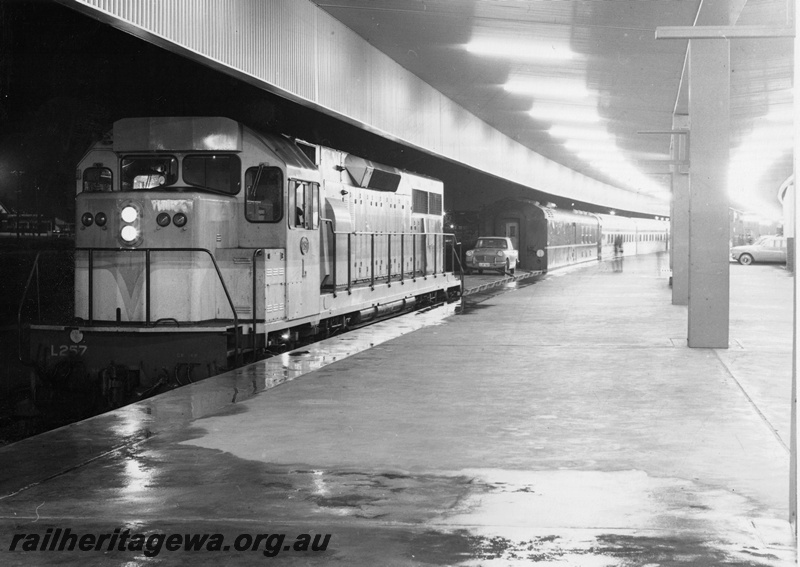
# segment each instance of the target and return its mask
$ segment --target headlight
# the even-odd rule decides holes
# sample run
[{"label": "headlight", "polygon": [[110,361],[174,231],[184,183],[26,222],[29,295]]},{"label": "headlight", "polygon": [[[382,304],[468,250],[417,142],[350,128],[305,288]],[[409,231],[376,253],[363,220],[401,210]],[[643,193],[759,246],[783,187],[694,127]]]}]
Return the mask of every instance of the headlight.
[{"label": "headlight", "polygon": [[107,217],[105,213],[101,212],[100,212],[96,214],[95,219],[96,224],[101,227],[105,226],[107,222]]},{"label": "headlight", "polygon": [[173,216],[172,220],[176,227],[182,227],[186,225],[188,219],[184,213],[177,213]]},{"label": "headlight", "polygon": [[469,257],[473,256],[474,252],[473,250],[469,250],[466,252],[466,256]]},{"label": "headlight", "polygon": [[121,203],[121,208],[119,212],[119,231],[118,238],[121,243],[126,246],[137,246],[141,243],[143,235],[141,224],[143,216],[141,206],[134,202],[128,202],[126,203]]},{"label": "headlight", "polygon": [[138,230],[134,227],[130,225],[126,225],[121,229],[120,236],[124,241],[129,243],[134,242],[138,238],[139,234]]},{"label": "headlight", "polygon": [[500,257],[504,256],[504,252],[502,250],[498,250],[496,254],[496,255]]},{"label": "headlight", "polygon": [[127,223],[131,223],[135,221],[138,216],[138,212],[136,208],[132,206],[127,206],[122,209],[121,213],[121,217],[123,221]]}]

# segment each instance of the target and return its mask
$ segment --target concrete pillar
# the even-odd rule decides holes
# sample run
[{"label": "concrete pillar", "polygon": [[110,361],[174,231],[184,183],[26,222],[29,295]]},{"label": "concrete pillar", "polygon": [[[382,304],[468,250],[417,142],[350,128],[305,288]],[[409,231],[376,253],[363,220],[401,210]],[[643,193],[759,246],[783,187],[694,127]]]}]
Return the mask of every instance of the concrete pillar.
[{"label": "concrete pillar", "polygon": [[792,176],[779,188],[779,199],[781,200],[783,209],[783,234],[787,239],[787,261],[786,268],[788,272],[795,272],[794,252],[796,227],[795,226],[795,187]]},{"label": "concrete pillar", "polygon": [[[800,283],[797,276],[797,268],[800,261],[800,253],[796,244],[796,236],[797,230],[800,225],[800,209],[797,205],[797,189],[800,172],[800,118],[798,111],[800,107],[800,93],[795,85],[793,98],[794,108],[794,138],[795,142],[793,159],[794,171],[794,186],[791,190],[792,194],[792,202],[790,212],[792,219],[792,265],[794,269],[793,286],[793,341],[790,434],[790,459],[789,518],[793,529],[796,542],[798,535],[798,510],[800,506],[800,496],[798,492],[798,486],[800,482],[800,467],[798,467],[798,429],[797,402],[798,392],[797,377],[800,366],[800,351],[797,346],[800,335],[798,328],[798,322],[800,318]],[[800,17],[796,17],[800,11],[796,10],[794,20],[796,38],[794,42],[794,78],[800,77],[800,39]],[[796,0],[796,8],[800,10],[800,0]]]},{"label": "concrete pillar", "polygon": [[[670,231],[671,241],[672,293],[672,305],[688,305],[689,291],[689,210],[689,177],[687,167],[672,165],[672,184],[671,227]],[[687,157],[686,147],[687,143],[687,135],[675,135],[672,140],[671,153],[671,159],[675,161]],[[689,115],[674,115],[672,130],[688,130],[690,125]]]},{"label": "concrete pillar", "polygon": [[690,182],[688,336],[688,347],[727,348],[729,337],[729,227],[728,170],[729,162],[730,82],[729,41],[724,39],[692,39],[689,48],[689,114],[691,118],[690,159]]}]

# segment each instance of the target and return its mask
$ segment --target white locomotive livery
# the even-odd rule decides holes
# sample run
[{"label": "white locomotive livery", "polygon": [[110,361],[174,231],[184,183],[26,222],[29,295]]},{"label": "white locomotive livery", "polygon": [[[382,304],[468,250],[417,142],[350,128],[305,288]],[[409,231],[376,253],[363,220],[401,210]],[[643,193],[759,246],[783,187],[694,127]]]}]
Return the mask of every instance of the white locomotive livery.
[{"label": "white locomotive livery", "polygon": [[305,336],[330,333],[427,302],[451,299],[461,294],[460,278],[445,269],[446,236],[443,232],[443,184],[438,180],[378,164],[344,152],[256,131],[228,118],[167,117],[123,119],[115,122],[110,136],[94,145],[79,163],[77,172],[74,324],[30,326],[30,358],[45,369],[68,357],[78,361],[88,380],[101,380],[108,398],[116,404],[137,388],[152,388],[170,376],[198,379],[289,346]]}]

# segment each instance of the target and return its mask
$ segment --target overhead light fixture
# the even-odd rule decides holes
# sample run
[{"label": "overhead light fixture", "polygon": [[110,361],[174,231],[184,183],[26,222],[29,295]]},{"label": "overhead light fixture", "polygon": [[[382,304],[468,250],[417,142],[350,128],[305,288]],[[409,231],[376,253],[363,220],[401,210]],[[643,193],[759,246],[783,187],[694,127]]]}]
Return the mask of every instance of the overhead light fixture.
[{"label": "overhead light fixture", "polygon": [[772,122],[791,122],[794,118],[794,113],[792,108],[782,108],[771,111],[765,116],[765,120]]},{"label": "overhead light fixture", "polygon": [[548,104],[536,103],[529,111],[529,115],[537,119],[552,122],[598,123],[601,119],[595,109],[587,106]]},{"label": "overhead light fixture", "polygon": [[775,126],[767,126],[755,129],[745,138],[748,141],[758,141],[758,142],[778,139],[785,140],[790,140],[793,138],[794,130],[792,125],[777,125]]},{"label": "overhead light fixture", "polygon": [[576,155],[581,159],[592,164],[612,164],[625,163],[626,159],[621,154],[611,153],[602,153],[580,152]]},{"label": "overhead light fixture", "polygon": [[552,137],[578,140],[594,140],[598,141],[603,140],[612,141],[612,137],[607,131],[603,130],[587,128],[570,127],[558,125],[551,127],[548,131]]},{"label": "overhead light fixture", "polygon": [[519,78],[511,79],[503,85],[503,89],[508,92],[516,94],[530,95],[537,98],[547,98],[559,100],[577,100],[589,98],[591,94],[583,82],[574,80],[552,79],[545,77],[539,77],[535,78]]},{"label": "overhead light fixture", "polygon": [[619,153],[619,149],[615,145],[611,144],[609,140],[605,139],[598,140],[586,139],[570,139],[563,143],[565,148],[576,153],[580,152],[603,153]]},{"label": "overhead light fixture", "polygon": [[568,61],[573,59],[577,56],[573,51],[561,44],[544,42],[536,42],[514,39],[503,38],[499,39],[489,38],[477,38],[466,44],[465,49],[471,53],[484,56],[510,58],[524,60],[559,61]]}]

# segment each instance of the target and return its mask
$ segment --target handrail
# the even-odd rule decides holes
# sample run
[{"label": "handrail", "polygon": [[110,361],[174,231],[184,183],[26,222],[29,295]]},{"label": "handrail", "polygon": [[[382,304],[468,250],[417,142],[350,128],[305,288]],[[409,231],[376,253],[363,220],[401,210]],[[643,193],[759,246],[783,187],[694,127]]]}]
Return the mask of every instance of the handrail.
[{"label": "handrail", "polygon": [[[22,321],[22,313],[31,283],[35,272],[37,283],[37,291],[39,288],[39,259],[42,253],[40,250],[36,255],[29,275],[26,282],[20,302],[17,314],[18,360],[23,364],[28,366],[31,362],[27,358],[23,358]],[[37,319],[41,321],[41,306],[39,294],[37,292]]]},{"label": "handrail", "polygon": [[[234,335],[236,363],[239,364],[241,360],[241,351],[239,341],[239,318],[229,291],[213,253],[209,250],[204,248],[138,248],[134,249],[103,247],[76,247],[74,251],[87,251],[89,255],[89,325],[93,325],[93,252],[145,252],[145,273],[146,283],[149,284],[150,278],[150,252],[201,252],[207,254],[211,260],[232,312],[234,321]],[[145,299],[146,303],[145,310],[145,324],[150,326],[150,291],[148,285],[146,290]]]},{"label": "handrail", "polygon": [[[424,277],[431,275],[436,278],[438,262],[440,261],[438,249],[439,237],[442,237],[442,244],[452,240],[453,244],[453,257],[458,259],[459,272],[461,276],[462,290],[464,269],[460,259],[455,253],[455,235],[451,233],[439,232],[340,231],[334,230],[334,220],[320,216],[320,221],[330,225],[331,242],[332,274],[332,285],[334,297],[340,284],[337,279],[338,267],[337,236],[347,235],[347,281],[344,285],[348,294],[352,293],[352,286],[354,282],[350,260],[352,255],[352,236],[370,237],[369,246],[370,266],[366,281],[373,290],[377,279],[385,279],[390,286],[393,278],[399,277],[399,282],[404,283],[407,270],[404,268],[406,250],[405,237],[412,236],[412,268],[411,273],[415,281],[417,272],[417,236],[433,237],[433,262],[432,271],[428,275],[427,266],[422,267]],[[385,235],[387,239],[385,252],[387,261],[386,275],[376,276],[376,239]],[[400,267],[398,272],[393,272],[391,263],[393,250],[392,239],[400,235]],[[446,273],[446,267],[442,256],[442,274]],[[456,261],[453,266],[455,272]]]},{"label": "handrail", "polygon": [[[375,269],[375,239],[383,234],[387,235],[387,272],[386,279],[391,284],[391,278],[399,276],[401,282],[405,281],[405,236],[412,236],[412,274],[416,279],[417,268],[416,247],[418,235],[434,237],[434,262],[432,275],[436,275],[438,260],[438,237],[443,236],[443,244],[449,240],[453,239],[453,269],[458,263],[462,290],[464,286],[464,270],[461,259],[455,250],[456,243],[454,234],[441,232],[387,232],[341,231],[333,230],[334,220],[320,217],[321,222],[329,223],[334,236],[331,240],[332,270],[332,281],[334,297],[339,284],[337,280],[337,235],[347,235],[347,278],[346,291],[351,294],[353,283],[351,259],[352,253],[352,236],[370,236],[371,242],[370,285],[374,288],[376,278]],[[241,358],[239,318],[229,290],[215,257],[210,250],[203,248],[142,248],[134,249],[114,247],[75,247],[74,252],[83,251],[88,252],[88,325],[94,325],[93,301],[94,297],[94,252],[145,252],[145,325],[155,325],[151,320],[151,252],[201,252],[209,256],[225,295],[233,316],[235,332],[235,351],[238,365]],[[18,359],[25,364],[31,363],[23,356],[22,323],[23,310],[35,275],[38,289],[40,273],[40,258],[44,250],[36,253],[32,268],[25,285],[17,314],[18,338]],[[252,291],[252,314],[251,347],[254,353],[256,348],[257,306],[257,272],[256,267],[257,257],[263,253],[264,248],[254,248],[252,259],[253,274]],[[396,236],[400,236],[400,266],[399,273],[393,273],[391,268],[392,240]],[[40,299],[37,294],[37,320],[41,321],[41,308]],[[447,272],[443,261],[442,274]]]},{"label": "handrail", "polygon": [[252,284],[252,317],[251,340],[251,351],[253,354],[253,358],[255,361],[256,339],[257,311],[257,278],[256,259],[258,255],[263,255],[263,249],[254,249],[252,257],[252,273],[253,277]]}]

